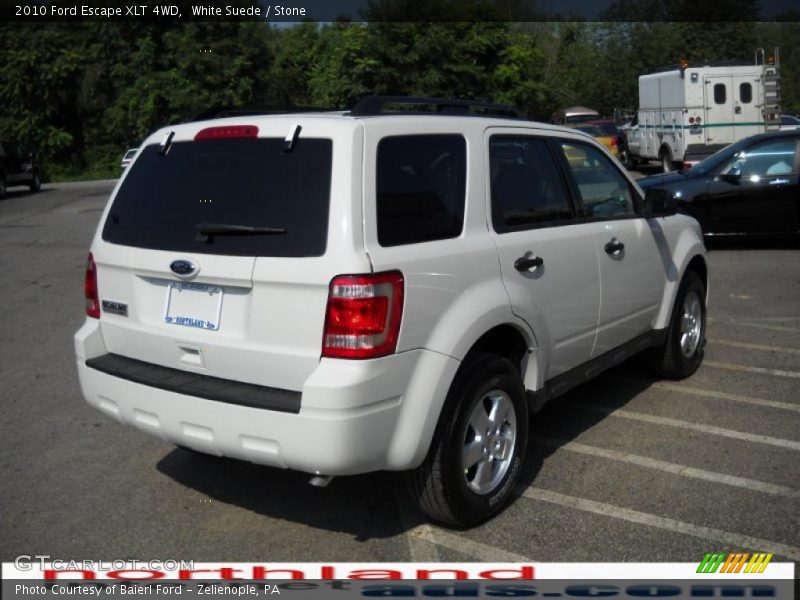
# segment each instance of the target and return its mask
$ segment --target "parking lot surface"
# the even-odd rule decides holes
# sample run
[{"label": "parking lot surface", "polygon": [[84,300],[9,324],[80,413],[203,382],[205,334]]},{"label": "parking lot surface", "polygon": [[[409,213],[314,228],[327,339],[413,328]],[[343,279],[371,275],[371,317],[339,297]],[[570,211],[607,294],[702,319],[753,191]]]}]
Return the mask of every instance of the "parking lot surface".
[{"label": "parking lot surface", "polygon": [[693,377],[681,382],[656,381],[629,363],[575,390],[536,415],[519,499],[496,519],[469,531],[454,531],[423,523],[407,506],[402,476],[386,473],[335,479],[326,489],[312,488],[306,475],[190,453],[112,421],[85,404],[78,389],[72,337],[83,321],[83,276],[89,244],[113,181],[47,186],[38,194],[12,190],[0,204],[1,299],[0,312],[0,457],[2,472],[0,491],[0,559],[7,562],[20,554],[48,554],[57,559],[176,559],[248,561],[699,561],[708,550],[774,552],[777,560],[800,561],[800,250],[789,248],[726,247],[712,249],[708,340],[705,363]]}]

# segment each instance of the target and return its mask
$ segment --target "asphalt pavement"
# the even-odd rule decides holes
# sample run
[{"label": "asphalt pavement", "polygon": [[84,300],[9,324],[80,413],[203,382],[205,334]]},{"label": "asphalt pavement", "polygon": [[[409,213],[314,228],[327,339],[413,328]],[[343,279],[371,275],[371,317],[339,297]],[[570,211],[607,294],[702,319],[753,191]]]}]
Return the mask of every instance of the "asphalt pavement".
[{"label": "asphalt pavement", "polygon": [[99,216],[115,181],[46,185],[39,194],[13,190],[0,203],[0,470],[0,559],[7,562],[20,554],[47,554],[59,559],[189,559],[207,561],[699,561],[707,551],[774,551],[777,560],[800,560],[800,250],[749,246],[714,248],[709,253],[711,279],[707,358],[695,376],[680,382],[656,381],[629,363],[577,389],[537,414],[519,499],[497,518],[469,531],[452,531],[422,522],[408,506],[401,475],[385,473],[335,479],[326,489],[310,487],[307,475],[194,454],[114,422],[85,404],[78,388],[72,337],[84,319],[83,281],[86,256]]}]

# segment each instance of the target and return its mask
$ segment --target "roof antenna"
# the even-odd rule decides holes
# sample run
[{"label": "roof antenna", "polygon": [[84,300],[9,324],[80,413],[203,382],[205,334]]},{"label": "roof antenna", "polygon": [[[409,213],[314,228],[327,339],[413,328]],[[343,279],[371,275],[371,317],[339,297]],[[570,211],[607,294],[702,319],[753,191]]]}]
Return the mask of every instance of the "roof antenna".
[{"label": "roof antenna", "polygon": [[171,147],[175,132],[171,131],[165,135],[161,142],[159,152],[159,156],[165,156],[168,152]]},{"label": "roof antenna", "polygon": [[286,136],[284,141],[283,150],[285,152],[291,152],[299,136],[301,129],[301,125],[294,125],[289,131]]}]

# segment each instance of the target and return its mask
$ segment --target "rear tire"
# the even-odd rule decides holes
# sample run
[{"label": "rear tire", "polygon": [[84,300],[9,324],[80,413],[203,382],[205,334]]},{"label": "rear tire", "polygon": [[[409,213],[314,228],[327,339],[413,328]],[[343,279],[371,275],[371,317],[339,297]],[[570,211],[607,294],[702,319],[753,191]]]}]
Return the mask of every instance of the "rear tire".
[{"label": "rear tire", "polygon": [[38,172],[34,172],[32,181],[29,185],[31,192],[38,192],[41,188],[41,180]]},{"label": "rear tire", "polygon": [[664,146],[661,150],[659,156],[661,161],[662,169],[663,173],[669,173],[675,170],[675,167],[673,159],[672,152],[669,147]]},{"label": "rear tire", "polygon": [[621,157],[623,166],[628,170],[634,170],[637,166],[637,160],[631,156],[629,150],[622,153]]},{"label": "rear tire", "polygon": [[665,342],[660,346],[649,350],[649,365],[654,374],[667,379],[683,379],[694,373],[702,362],[704,355],[706,320],[705,287],[699,275],[693,269],[685,273],[676,298]]},{"label": "rear tire", "polygon": [[519,372],[509,360],[494,354],[476,353],[465,360],[450,389],[441,414],[428,455],[420,466],[408,474],[409,490],[420,511],[431,519],[450,526],[468,527],[486,520],[501,511],[513,497],[527,446],[529,417],[523,384]]}]

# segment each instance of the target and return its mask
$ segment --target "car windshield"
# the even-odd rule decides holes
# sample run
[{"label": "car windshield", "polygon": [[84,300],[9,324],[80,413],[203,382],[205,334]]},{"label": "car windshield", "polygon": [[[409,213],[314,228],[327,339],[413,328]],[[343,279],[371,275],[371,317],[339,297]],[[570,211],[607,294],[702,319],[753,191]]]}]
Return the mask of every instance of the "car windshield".
[{"label": "car windshield", "polygon": [[752,140],[747,138],[720,150],[697,164],[686,172],[690,174],[697,174],[702,175],[707,174],[719,167],[744,148],[750,144]]}]

